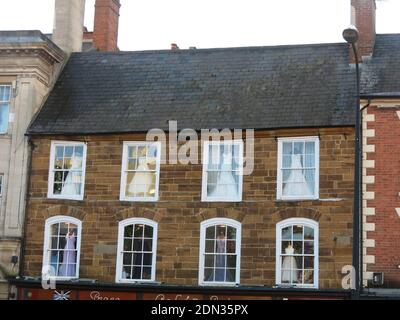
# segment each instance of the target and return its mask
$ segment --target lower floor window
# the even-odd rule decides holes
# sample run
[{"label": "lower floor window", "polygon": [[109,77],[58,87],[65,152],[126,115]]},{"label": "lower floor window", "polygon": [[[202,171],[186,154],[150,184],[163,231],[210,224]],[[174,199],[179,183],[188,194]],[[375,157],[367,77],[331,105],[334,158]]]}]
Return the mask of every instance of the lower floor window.
[{"label": "lower floor window", "polygon": [[81,222],[75,218],[58,216],[47,220],[45,229],[44,267],[47,268],[47,272],[50,276],[62,278],[77,278],[79,273],[79,260],[80,246]]},{"label": "lower floor window", "polygon": [[240,253],[241,227],[240,223],[229,219],[211,219],[202,223],[201,228],[200,259],[200,267],[199,284],[213,284],[217,283],[226,284],[233,283],[231,284],[239,283],[240,275]]},{"label": "lower floor window", "polygon": [[277,253],[276,262],[277,260],[276,273],[277,283],[282,285],[305,286],[318,287],[318,225],[315,221],[307,219],[299,219],[295,218],[280,222],[277,226]]},{"label": "lower floor window", "polygon": [[157,224],[152,220],[135,218],[125,220],[120,223],[119,230],[118,255],[117,262],[117,273],[116,278],[117,282],[148,281],[155,281],[155,275],[156,242],[157,236]]}]

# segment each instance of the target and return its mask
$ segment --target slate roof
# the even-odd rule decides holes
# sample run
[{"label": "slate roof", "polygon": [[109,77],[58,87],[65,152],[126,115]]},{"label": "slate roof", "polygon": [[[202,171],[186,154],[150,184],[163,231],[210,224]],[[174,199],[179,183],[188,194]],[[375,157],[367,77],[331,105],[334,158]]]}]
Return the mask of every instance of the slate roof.
[{"label": "slate roof", "polygon": [[144,132],[152,128],[168,129],[168,120],[177,120],[179,128],[205,129],[210,128],[243,128],[265,129],[311,127],[353,126],[353,107],[355,100],[355,72],[349,65],[349,51],[346,43],[330,44],[210,49],[200,49],[105,53],[99,52],[73,53],[69,61],[42,109],[28,130],[28,134],[84,134]]},{"label": "slate roof", "polygon": [[373,57],[362,64],[362,75],[361,79],[362,87],[361,93],[362,97],[370,98],[375,97],[384,97],[391,98],[400,97],[400,34],[382,34],[377,35]]}]

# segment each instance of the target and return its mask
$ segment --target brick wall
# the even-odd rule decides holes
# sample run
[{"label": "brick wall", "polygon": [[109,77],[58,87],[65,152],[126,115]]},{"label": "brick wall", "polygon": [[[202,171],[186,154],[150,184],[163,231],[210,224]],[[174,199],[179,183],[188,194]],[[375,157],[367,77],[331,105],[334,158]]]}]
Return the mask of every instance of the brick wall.
[{"label": "brick wall", "polygon": [[366,185],[367,197],[364,197],[368,210],[364,213],[366,237],[365,250],[367,266],[367,275],[371,276],[370,272],[384,272],[385,282],[384,286],[398,288],[400,284],[400,244],[400,217],[395,209],[400,207],[400,146],[399,142],[400,132],[398,108],[388,107],[377,108],[376,106],[369,106],[368,111],[367,132],[366,143],[374,148],[365,155],[367,160],[364,164],[367,176],[374,177],[373,182]]},{"label": "brick wall", "polygon": [[119,16],[120,4],[120,0],[96,0],[95,7],[94,27],[93,36],[93,43],[95,48],[100,51],[118,51],[118,44],[117,46],[118,38]]},{"label": "brick wall", "polygon": [[27,217],[25,275],[39,276],[42,264],[44,222],[48,217],[62,214],[77,217],[83,221],[80,277],[85,278],[95,278],[101,281],[114,282],[115,274],[118,221],[130,217],[144,217],[158,221],[158,244],[156,280],[171,284],[198,284],[199,246],[200,224],[205,219],[219,217],[232,218],[242,223],[241,276],[241,284],[275,284],[275,227],[277,222],[292,217],[302,217],[317,220],[320,226],[320,259],[319,285],[323,288],[341,288],[341,267],[351,263],[354,141],[353,130],[349,128],[320,129],[320,201],[276,202],[277,136],[302,136],[319,135],[316,130],[303,130],[260,132],[256,134],[255,149],[255,169],[252,175],[244,177],[243,201],[239,203],[201,203],[201,165],[162,165],[160,179],[160,200],[155,203],[128,203],[119,201],[122,148],[123,141],[144,140],[142,135],[59,137],[53,139],[87,141],[88,145],[85,196],[84,201],[47,200],[48,169],[51,137],[33,139],[35,146],[33,154],[31,183]]},{"label": "brick wall", "polygon": [[359,32],[359,39],[357,44],[360,57],[366,56],[370,56],[372,55],[375,43],[376,31],[376,7],[375,0],[352,0],[351,3],[353,9],[351,23],[356,26]]}]

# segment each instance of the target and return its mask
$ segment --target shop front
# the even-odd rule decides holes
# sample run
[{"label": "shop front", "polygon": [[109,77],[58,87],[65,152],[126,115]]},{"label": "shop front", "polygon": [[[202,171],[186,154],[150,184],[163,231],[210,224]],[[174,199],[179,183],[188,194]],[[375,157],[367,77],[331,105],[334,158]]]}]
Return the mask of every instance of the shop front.
[{"label": "shop front", "polygon": [[[179,301],[201,300],[204,301],[211,300],[215,301],[222,300],[344,300],[351,299],[351,291],[341,290],[327,290],[291,288],[273,288],[261,286],[210,287],[188,286],[180,286],[160,284],[142,284],[132,285],[106,284],[102,283],[81,281],[77,282],[67,282],[57,283],[55,288],[44,289],[41,281],[37,279],[11,279],[10,284],[16,288],[16,295],[10,298],[21,300],[91,300],[95,301],[110,300],[126,300]],[[49,286],[46,283],[44,287]]]}]

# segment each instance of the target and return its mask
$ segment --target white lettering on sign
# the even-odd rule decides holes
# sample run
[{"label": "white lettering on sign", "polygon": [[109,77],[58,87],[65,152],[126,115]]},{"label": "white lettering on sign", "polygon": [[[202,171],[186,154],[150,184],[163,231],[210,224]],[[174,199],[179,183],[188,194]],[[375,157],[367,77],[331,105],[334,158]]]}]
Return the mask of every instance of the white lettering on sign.
[{"label": "white lettering on sign", "polygon": [[105,297],[101,296],[101,293],[97,291],[94,291],[90,293],[90,298],[93,300],[120,300],[120,298],[118,297]]}]

